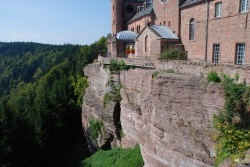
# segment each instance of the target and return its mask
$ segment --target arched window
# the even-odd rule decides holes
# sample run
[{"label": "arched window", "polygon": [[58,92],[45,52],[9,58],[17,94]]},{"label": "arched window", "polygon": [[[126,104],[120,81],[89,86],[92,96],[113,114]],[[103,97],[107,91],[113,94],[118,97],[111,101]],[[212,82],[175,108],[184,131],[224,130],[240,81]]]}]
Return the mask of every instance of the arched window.
[{"label": "arched window", "polygon": [[139,29],[137,25],[137,35],[139,33]]},{"label": "arched window", "polygon": [[139,34],[140,32],[140,24],[139,26]]},{"label": "arched window", "polygon": [[168,21],[168,27],[172,26],[171,25],[170,21]]},{"label": "arched window", "polygon": [[189,31],[190,36],[190,40],[194,40],[195,29],[195,25],[194,18],[191,18],[190,21],[190,30],[189,28],[190,33]]},{"label": "arched window", "polygon": [[164,21],[164,27],[166,25],[166,21]]},{"label": "arched window", "polygon": [[145,52],[149,51],[148,50],[148,46],[149,44],[148,40],[148,36],[146,36],[145,39]]}]

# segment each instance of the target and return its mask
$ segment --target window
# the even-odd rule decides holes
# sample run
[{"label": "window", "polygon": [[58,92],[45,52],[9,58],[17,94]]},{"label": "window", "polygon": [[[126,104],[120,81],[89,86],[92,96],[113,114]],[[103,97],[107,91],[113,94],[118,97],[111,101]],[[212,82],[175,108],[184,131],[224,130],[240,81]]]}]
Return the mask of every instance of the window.
[{"label": "window", "polygon": [[219,63],[220,59],[220,44],[214,44],[213,47],[213,63]]},{"label": "window", "polygon": [[139,29],[137,25],[137,35],[139,33]]},{"label": "window", "polygon": [[147,52],[149,48],[148,36],[146,36],[145,39],[145,52]]},{"label": "window", "polygon": [[222,2],[218,2],[220,3],[216,3],[215,6],[215,17],[217,18],[221,17],[222,13]]},{"label": "window", "polygon": [[240,12],[245,12],[249,10],[249,0],[241,0],[240,7]]},{"label": "window", "polygon": [[139,26],[139,34],[140,32],[140,24]]},{"label": "window", "polygon": [[128,5],[127,7],[126,5],[126,11],[129,13],[133,12],[133,10],[134,10],[132,5]]},{"label": "window", "polygon": [[169,28],[171,24],[169,20],[168,22],[168,26]]},{"label": "window", "polygon": [[239,65],[244,65],[244,61],[245,51],[245,44],[243,43],[239,43],[238,45],[237,43],[236,54],[236,64]]},{"label": "window", "polygon": [[193,18],[191,19],[190,20],[190,40],[194,40],[194,34],[195,28],[194,30],[195,23]]}]

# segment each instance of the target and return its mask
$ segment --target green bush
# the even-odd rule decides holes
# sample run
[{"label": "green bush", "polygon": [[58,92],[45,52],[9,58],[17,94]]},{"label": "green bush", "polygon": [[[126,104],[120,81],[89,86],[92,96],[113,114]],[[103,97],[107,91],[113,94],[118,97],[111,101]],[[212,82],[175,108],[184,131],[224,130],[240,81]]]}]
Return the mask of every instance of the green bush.
[{"label": "green bush", "polygon": [[213,82],[217,83],[221,82],[221,80],[217,73],[214,71],[210,71],[207,76],[207,81],[209,82]]},{"label": "green bush", "polygon": [[113,59],[110,60],[110,65],[109,67],[110,71],[117,72],[119,72],[123,70],[128,70],[135,67],[128,65],[126,65],[126,64],[123,60]]},{"label": "green bush", "polygon": [[223,110],[220,111],[219,114],[215,115],[213,120],[213,124],[217,132],[214,138],[216,142],[216,161],[215,166],[218,166],[222,162],[228,158],[236,155],[250,149],[250,87],[243,83],[236,84],[235,81],[237,77],[234,79],[223,73],[221,73],[222,79],[222,84],[225,88],[224,92],[225,100],[225,104]]},{"label": "green bush", "polygon": [[84,160],[79,163],[78,167],[141,167],[145,164],[144,163],[141,155],[140,148],[138,145],[134,148],[126,149],[119,148],[115,148],[111,150],[107,151],[100,150],[89,158],[88,158]]},{"label": "green bush", "polygon": [[179,49],[177,48],[171,48],[173,49],[168,49],[163,51],[159,56],[159,60],[187,60],[187,54]]}]

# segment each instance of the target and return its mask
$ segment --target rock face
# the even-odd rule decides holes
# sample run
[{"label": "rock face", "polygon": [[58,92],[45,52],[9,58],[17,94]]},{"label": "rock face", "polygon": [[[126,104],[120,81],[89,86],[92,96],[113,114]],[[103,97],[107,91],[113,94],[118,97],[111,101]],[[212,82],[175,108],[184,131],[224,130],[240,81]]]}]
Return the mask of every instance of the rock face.
[{"label": "rock face", "polygon": [[117,141],[116,128],[114,118],[115,113],[114,112],[115,106],[116,106],[114,102],[111,102],[104,107],[103,104],[103,98],[104,94],[108,92],[109,90],[106,84],[110,77],[110,72],[107,70],[101,67],[97,64],[90,64],[84,69],[84,73],[88,78],[88,82],[89,86],[86,90],[83,100],[84,101],[82,109],[82,121],[83,127],[85,131],[86,137],[90,146],[90,149],[93,154],[96,151],[90,138],[89,133],[89,128],[88,124],[91,119],[103,120],[102,132],[97,140],[99,147],[106,148],[111,148],[119,146],[119,141]]},{"label": "rock face", "polygon": [[114,109],[116,103],[111,103],[105,108],[102,107],[102,99],[105,92],[108,91],[105,85],[109,77],[109,72],[104,69],[97,64],[93,64],[87,66],[84,70],[86,76],[88,76],[88,82],[90,86],[86,92],[84,99],[82,118],[84,129],[88,129],[87,123],[91,117],[104,120],[105,136],[103,140],[110,141],[112,146],[120,145],[117,139],[115,121],[118,114],[124,135],[121,146],[125,148],[135,146],[138,142],[141,148],[141,152],[145,163],[145,167],[194,167],[202,166],[206,167],[213,166],[215,154],[214,144],[212,140],[212,115],[218,112],[218,108],[222,108],[224,103],[223,92],[223,88],[219,84],[203,82],[198,76],[163,73],[161,73],[155,78],[152,77],[153,70],[143,69],[137,69],[126,71],[122,71],[118,79],[123,86],[121,91],[122,100],[120,106],[120,113]]}]

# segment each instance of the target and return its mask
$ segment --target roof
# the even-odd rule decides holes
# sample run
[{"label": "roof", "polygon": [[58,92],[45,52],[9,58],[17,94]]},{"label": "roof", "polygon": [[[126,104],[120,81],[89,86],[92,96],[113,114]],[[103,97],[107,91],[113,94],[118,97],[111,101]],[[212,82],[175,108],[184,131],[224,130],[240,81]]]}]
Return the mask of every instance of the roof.
[{"label": "roof", "polygon": [[165,26],[163,26],[151,25],[150,28],[158,34],[161,38],[172,39],[179,39],[177,35],[173,33],[170,29]]},{"label": "roof", "polygon": [[147,8],[146,9],[139,12],[138,14],[138,12],[133,16],[135,17],[131,17],[133,18],[127,22],[127,24],[135,20],[151,13],[153,13],[153,6],[152,1],[148,1],[150,2],[147,2]]},{"label": "roof", "polygon": [[204,0],[186,0],[180,7],[180,8],[194,4],[200,2]]},{"label": "roof", "polygon": [[137,34],[131,31],[120,31],[122,32],[118,32],[116,36],[117,39],[119,40],[128,41],[135,40],[137,36]]}]

